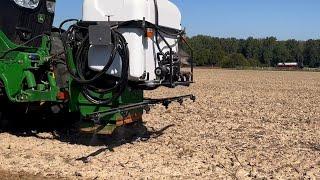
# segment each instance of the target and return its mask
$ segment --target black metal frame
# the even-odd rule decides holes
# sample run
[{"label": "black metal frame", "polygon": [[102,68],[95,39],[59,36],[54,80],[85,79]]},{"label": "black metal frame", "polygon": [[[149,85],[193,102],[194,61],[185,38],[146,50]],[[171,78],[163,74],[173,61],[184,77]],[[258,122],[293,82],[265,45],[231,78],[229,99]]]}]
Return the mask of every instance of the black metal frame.
[{"label": "black metal frame", "polygon": [[118,113],[122,114],[125,117],[128,112],[132,110],[142,109],[148,112],[151,110],[150,106],[161,104],[167,108],[168,108],[171,103],[176,102],[180,103],[181,106],[185,100],[185,99],[189,99],[193,101],[194,102],[196,101],[196,97],[194,95],[190,94],[188,95],[180,96],[167,98],[153,99],[146,99],[142,102],[128,105],[122,106],[105,111],[102,111],[96,112],[92,114],[87,117],[88,119],[92,119],[97,123],[102,123],[98,121],[102,120],[100,119],[103,117],[111,115]]},{"label": "black metal frame", "polygon": [[[175,87],[177,85],[191,85],[189,84],[194,83],[193,73],[194,71],[193,54],[193,49],[191,47],[183,37],[180,37],[181,40],[186,44],[189,49],[191,53],[191,81],[189,82],[173,82],[173,51],[170,45],[165,38],[160,32],[159,35],[162,40],[163,40],[169,49],[170,51],[170,87]],[[167,85],[164,83],[160,84],[163,85]]]},{"label": "black metal frame", "polygon": [[189,49],[191,54],[191,59],[190,57],[191,62],[190,60],[191,68],[191,80],[193,84],[194,81],[194,75],[193,77],[194,73],[194,61],[193,63],[194,57],[194,51],[192,47],[190,45],[186,40],[185,38],[181,37],[182,41],[186,44]]}]

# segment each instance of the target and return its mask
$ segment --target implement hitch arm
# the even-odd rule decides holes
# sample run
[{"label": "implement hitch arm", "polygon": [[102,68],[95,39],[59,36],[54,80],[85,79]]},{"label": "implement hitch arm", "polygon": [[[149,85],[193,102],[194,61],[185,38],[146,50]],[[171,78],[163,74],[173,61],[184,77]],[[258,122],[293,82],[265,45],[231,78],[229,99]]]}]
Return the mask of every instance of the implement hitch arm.
[{"label": "implement hitch arm", "polygon": [[181,106],[185,100],[188,99],[192,100],[194,102],[196,101],[196,97],[193,95],[192,94],[188,95],[180,96],[168,98],[152,99],[146,99],[142,102],[119,107],[115,108],[105,111],[96,112],[90,115],[89,114],[89,118],[97,120],[99,120],[101,117],[110,115],[114,114],[119,113],[125,117],[128,112],[129,111],[137,109],[144,109],[147,113],[151,110],[150,106],[155,106],[153,105],[161,104],[167,108],[168,108],[171,103],[176,102],[180,103]]}]

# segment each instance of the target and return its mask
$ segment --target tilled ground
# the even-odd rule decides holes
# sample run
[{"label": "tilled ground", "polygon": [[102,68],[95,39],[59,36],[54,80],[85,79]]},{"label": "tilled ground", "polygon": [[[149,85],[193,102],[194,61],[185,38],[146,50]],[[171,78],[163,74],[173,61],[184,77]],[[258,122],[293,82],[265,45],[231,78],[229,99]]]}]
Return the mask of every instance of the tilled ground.
[{"label": "tilled ground", "polygon": [[144,124],[138,124],[126,128],[120,129],[116,136],[103,138],[94,136],[87,136],[60,131],[39,133],[4,132],[0,134],[0,173],[1,179],[19,178],[40,179],[46,178],[87,179],[129,179],[133,178],[170,179],[237,179],[295,179],[299,178],[312,179],[320,179],[320,73],[300,72],[242,71],[220,70],[196,70],[196,83],[191,88],[163,89],[146,93],[150,97],[162,97],[193,93],[197,96],[197,103],[185,102],[183,107],[175,104],[168,109],[158,106],[149,114],[144,116]]}]

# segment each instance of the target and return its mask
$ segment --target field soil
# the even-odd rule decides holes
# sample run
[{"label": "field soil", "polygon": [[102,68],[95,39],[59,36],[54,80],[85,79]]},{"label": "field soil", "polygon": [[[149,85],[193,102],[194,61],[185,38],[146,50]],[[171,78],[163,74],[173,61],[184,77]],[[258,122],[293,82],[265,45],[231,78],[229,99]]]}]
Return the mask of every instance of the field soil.
[{"label": "field soil", "polygon": [[0,132],[0,179],[61,179],[207,179],[320,179],[320,73],[311,72],[249,71],[217,70],[202,69],[195,71],[196,83],[189,88],[166,89],[162,88],[145,94],[149,97],[164,97],[194,93],[198,100],[194,103],[187,101],[181,106],[173,104],[167,109],[161,106],[157,106],[148,114],[144,116],[144,123],[139,123],[119,129],[113,137],[102,137],[94,135],[84,135],[65,130],[56,129],[38,130],[12,130]]}]

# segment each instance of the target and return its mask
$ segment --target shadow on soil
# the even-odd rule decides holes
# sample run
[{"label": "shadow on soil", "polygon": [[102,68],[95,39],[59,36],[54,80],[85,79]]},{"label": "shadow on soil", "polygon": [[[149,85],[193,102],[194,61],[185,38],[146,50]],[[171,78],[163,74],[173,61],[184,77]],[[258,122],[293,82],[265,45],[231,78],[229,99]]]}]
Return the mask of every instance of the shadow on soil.
[{"label": "shadow on soil", "polygon": [[[27,117],[18,117],[19,121],[12,122],[5,127],[7,128],[0,128],[0,133],[6,132],[16,136],[23,137],[35,137],[41,139],[53,139],[71,144],[91,146],[104,146],[104,147],[84,157],[77,159],[86,162],[90,158],[98,155],[103,152],[107,151],[113,152],[113,148],[126,144],[135,142],[140,141],[146,141],[157,138],[163,135],[167,129],[175,125],[169,125],[159,130],[151,129],[151,131],[147,129],[147,128],[143,122],[136,122],[116,129],[113,135],[105,135],[89,134],[85,134],[78,132],[73,123],[76,122],[75,118],[67,117],[56,117],[42,118],[37,115],[30,115]],[[48,133],[51,137],[45,137],[38,135],[41,133]]]}]

